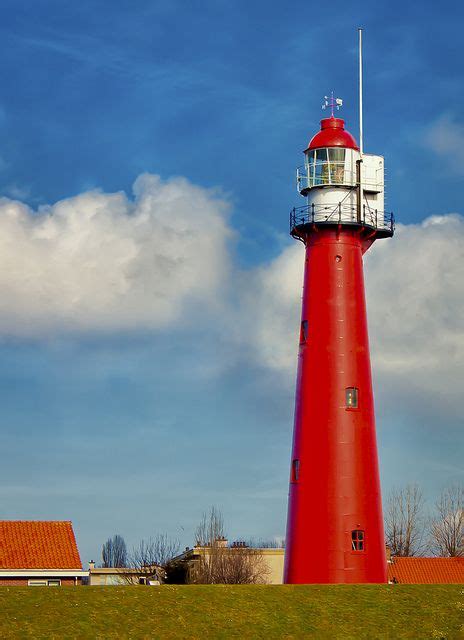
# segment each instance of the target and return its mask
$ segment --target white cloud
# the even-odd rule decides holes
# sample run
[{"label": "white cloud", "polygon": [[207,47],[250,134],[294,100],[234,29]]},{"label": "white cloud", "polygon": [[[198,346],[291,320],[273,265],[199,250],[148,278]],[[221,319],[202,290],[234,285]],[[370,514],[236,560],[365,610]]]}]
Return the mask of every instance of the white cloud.
[{"label": "white cloud", "polygon": [[[164,327],[168,322],[178,322],[188,302],[214,307],[217,293],[227,278],[229,265],[226,244],[232,233],[226,222],[227,202],[216,193],[196,186],[181,177],[164,182],[157,176],[141,175],[134,184],[134,200],[129,200],[124,193],[107,194],[95,191],[85,193],[34,212],[21,203],[5,199],[0,201],[0,332],[4,334],[35,336],[52,331],[118,330]],[[189,322],[187,313],[182,322]]]},{"label": "white cloud", "polygon": [[425,134],[424,142],[426,147],[437,153],[445,158],[447,168],[455,174],[464,174],[464,126],[456,121],[450,113],[445,113],[429,127]]},{"label": "white cloud", "polygon": [[259,364],[286,373],[296,370],[296,358],[304,263],[304,249],[302,243],[296,242],[283,250],[281,254],[269,264],[263,265],[247,275],[243,284],[239,318],[236,324],[236,339],[240,341],[245,338]]},{"label": "white cloud", "polygon": [[379,242],[366,261],[368,306],[374,364],[380,375],[406,390],[421,389],[433,403],[440,400],[446,401],[461,395],[464,372],[464,218],[458,215],[431,216],[420,224],[410,225],[398,225],[397,233],[392,240]]}]

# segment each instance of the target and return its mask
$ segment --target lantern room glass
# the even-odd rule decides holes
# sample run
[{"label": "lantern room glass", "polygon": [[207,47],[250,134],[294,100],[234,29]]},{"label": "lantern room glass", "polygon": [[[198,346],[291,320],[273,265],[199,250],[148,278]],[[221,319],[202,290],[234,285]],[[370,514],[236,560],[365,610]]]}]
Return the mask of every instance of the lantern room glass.
[{"label": "lantern room glass", "polygon": [[306,153],[305,161],[308,177],[308,183],[309,187],[320,186],[332,184],[345,184],[345,166],[346,148],[320,148],[322,149],[310,150]]},{"label": "lantern room glass", "polygon": [[329,164],[329,171],[332,184],[343,184],[344,182],[345,157],[346,149],[342,148],[328,148]]}]

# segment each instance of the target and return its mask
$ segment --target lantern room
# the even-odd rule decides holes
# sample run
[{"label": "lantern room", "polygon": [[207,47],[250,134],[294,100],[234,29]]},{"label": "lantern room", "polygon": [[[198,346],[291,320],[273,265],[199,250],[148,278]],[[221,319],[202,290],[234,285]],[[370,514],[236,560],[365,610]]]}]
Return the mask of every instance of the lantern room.
[{"label": "lantern room", "polygon": [[298,189],[301,194],[306,196],[311,188],[333,185],[355,187],[357,183],[356,176],[356,161],[360,159],[359,149],[355,139],[344,127],[344,119],[332,117],[321,120],[321,130],[312,138],[304,152],[305,156],[305,162],[303,167],[299,167],[297,171]]},{"label": "lantern room", "polygon": [[304,152],[304,165],[297,168],[297,188],[300,194],[306,198],[308,204],[293,211],[300,213],[301,219],[312,223],[341,224],[361,224],[378,230],[383,234],[391,235],[393,231],[393,215],[384,213],[384,157],[361,153],[355,138],[346,130],[344,120],[333,116],[321,120],[321,129],[313,136]]},{"label": "lantern room", "polygon": [[355,186],[356,182],[355,170],[353,171],[352,154],[347,153],[347,149],[340,147],[327,148],[309,149],[305,151],[305,158],[304,171],[299,174],[301,187],[300,192],[302,195],[306,195],[308,190],[314,187],[329,185],[344,185]]}]

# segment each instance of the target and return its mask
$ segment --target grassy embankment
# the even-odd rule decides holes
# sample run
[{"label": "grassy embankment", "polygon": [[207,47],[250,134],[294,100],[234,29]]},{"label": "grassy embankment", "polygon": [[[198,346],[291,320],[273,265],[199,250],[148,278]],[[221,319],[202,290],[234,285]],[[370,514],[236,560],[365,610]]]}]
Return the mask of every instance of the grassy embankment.
[{"label": "grassy embankment", "polygon": [[398,585],[392,586],[363,585],[343,586],[312,586],[174,586],[150,587],[0,588],[0,638],[100,638],[104,639],[173,638],[229,639],[233,638],[354,639],[388,639],[409,638],[413,640],[464,638],[462,627],[464,620],[464,587],[457,585],[417,586]]}]

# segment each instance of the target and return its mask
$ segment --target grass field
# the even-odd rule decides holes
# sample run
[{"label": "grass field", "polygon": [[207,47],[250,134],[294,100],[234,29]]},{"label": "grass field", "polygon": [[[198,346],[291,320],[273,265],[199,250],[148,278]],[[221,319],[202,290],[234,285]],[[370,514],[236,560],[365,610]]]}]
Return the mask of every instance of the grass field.
[{"label": "grass field", "polygon": [[413,640],[464,638],[462,627],[464,620],[464,587],[457,585],[415,586],[409,585],[381,586],[374,585],[306,586],[206,586],[34,588],[0,587],[0,638],[100,638],[104,639],[123,638],[202,638],[226,639],[233,638],[303,638],[360,640],[409,638]]}]

